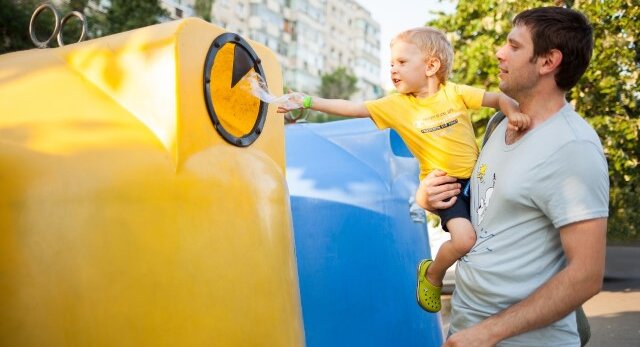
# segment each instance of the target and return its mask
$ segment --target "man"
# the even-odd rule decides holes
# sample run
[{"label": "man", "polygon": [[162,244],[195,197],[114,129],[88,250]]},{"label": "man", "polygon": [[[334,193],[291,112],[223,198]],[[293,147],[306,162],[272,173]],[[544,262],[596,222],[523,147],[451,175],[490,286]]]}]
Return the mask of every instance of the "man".
[{"label": "man", "polygon": [[[506,120],[500,123],[482,150],[471,177],[471,218],[478,237],[474,248],[458,262],[456,288],[452,298],[451,334],[444,346],[580,346],[574,310],[600,291],[602,284],[608,210],[608,170],[601,144],[595,132],[568,104],[565,95],[577,82],[588,66],[593,46],[592,28],[585,17],[577,11],[558,7],[548,7],[524,11],[515,18],[506,43],[497,53],[500,71],[500,89],[519,103],[521,111],[531,117],[530,128],[520,132],[507,128]],[[428,195],[418,202],[429,211],[446,208],[454,203],[461,187],[454,179],[439,171],[429,175],[421,182]]]}]

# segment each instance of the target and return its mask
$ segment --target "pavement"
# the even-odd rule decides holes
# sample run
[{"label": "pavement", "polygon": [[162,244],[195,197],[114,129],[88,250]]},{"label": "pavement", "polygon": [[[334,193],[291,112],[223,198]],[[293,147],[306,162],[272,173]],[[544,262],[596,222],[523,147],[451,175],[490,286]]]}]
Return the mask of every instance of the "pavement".
[{"label": "pavement", "polygon": [[[602,291],[585,303],[583,307],[591,326],[591,338],[586,347],[636,347],[640,346],[640,247],[636,246],[607,246],[604,283]],[[450,295],[443,295],[443,307],[441,314],[443,325],[443,334],[446,336],[450,311]]]},{"label": "pavement", "polygon": [[603,290],[583,305],[591,326],[592,337],[587,347],[595,347],[613,346],[620,347],[640,347],[640,247],[617,247],[607,247],[605,275]]}]

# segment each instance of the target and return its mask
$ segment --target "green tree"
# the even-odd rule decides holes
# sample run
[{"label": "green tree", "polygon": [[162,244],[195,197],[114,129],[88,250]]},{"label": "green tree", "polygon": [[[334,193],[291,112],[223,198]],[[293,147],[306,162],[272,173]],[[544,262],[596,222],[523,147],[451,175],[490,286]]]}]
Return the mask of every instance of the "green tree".
[{"label": "green tree", "polygon": [[357,77],[352,74],[344,67],[340,67],[330,73],[324,74],[321,75],[321,84],[318,92],[321,97],[335,99],[347,99],[353,95],[357,90],[356,83],[357,85]]},{"label": "green tree", "polygon": [[111,0],[111,5],[103,19],[105,20],[100,20],[100,25],[95,29],[102,35],[108,35],[147,26],[159,23],[163,17],[168,17],[168,12],[161,7],[158,0]]},{"label": "green tree", "polygon": [[[593,57],[589,68],[576,87],[566,95],[578,112],[583,115],[594,126],[602,141],[608,161],[611,186],[610,199],[609,240],[639,240],[640,215],[637,211],[640,205],[639,176],[638,165],[640,149],[637,138],[640,127],[640,121],[637,108],[640,95],[638,84],[640,61],[640,8],[634,0],[539,1],[468,0],[459,1],[455,13],[451,14],[440,13],[438,17],[427,24],[449,33],[455,50],[454,81],[496,90],[498,83],[498,70],[495,52],[504,43],[511,26],[511,21],[516,14],[525,9],[534,7],[560,5],[573,8],[582,12],[590,18],[594,27],[595,45]],[[484,110],[473,114],[478,137],[484,135],[485,127],[492,110]]]},{"label": "green tree", "polygon": [[34,48],[34,46],[30,39],[28,30],[30,18],[37,5],[35,1],[0,0],[0,54],[6,53],[19,50]]},{"label": "green tree", "polygon": [[195,1],[194,10],[196,15],[200,17],[209,22],[211,21],[211,11],[214,0],[197,0]]},{"label": "green tree", "polygon": [[[357,77],[354,75],[344,67],[340,67],[330,73],[324,74],[321,75],[321,84],[318,92],[320,97],[332,99],[349,99],[357,90]],[[314,112],[307,117],[307,119],[312,122],[324,122],[344,119],[345,117],[318,112]]]}]

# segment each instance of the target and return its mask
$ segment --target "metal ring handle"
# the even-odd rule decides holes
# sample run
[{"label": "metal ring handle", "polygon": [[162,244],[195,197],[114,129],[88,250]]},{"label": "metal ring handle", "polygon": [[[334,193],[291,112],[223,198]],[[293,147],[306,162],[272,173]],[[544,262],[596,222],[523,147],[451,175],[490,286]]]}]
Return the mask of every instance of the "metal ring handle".
[{"label": "metal ring handle", "polygon": [[87,25],[85,16],[81,13],[77,11],[72,11],[63,17],[60,23],[60,29],[57,34],[57,42],[60,47],[64,46],[63,35],[63,29],[66,22],[73,17],[78,17],[82,24],[82,29],[81,34],[79,38],[75,43],[81,42],[84,38],[86,34],[87,30]]},{"label": "metal ring handle", "polygon": [[[59,16],[58,12],[52,4],[44,3],[37,7],[32,16],[29,25],[29,31],[30,37],[35,46],[39,48],[46,48],[51,40],[57,35],[60,29],[60,25]],[[53,12],[55,19],[55,24],[53,32],[49,38],[45,41],[39,41],[35,34],[35,28],[34,24],[36,19],[44,9],[49,9]]]}]

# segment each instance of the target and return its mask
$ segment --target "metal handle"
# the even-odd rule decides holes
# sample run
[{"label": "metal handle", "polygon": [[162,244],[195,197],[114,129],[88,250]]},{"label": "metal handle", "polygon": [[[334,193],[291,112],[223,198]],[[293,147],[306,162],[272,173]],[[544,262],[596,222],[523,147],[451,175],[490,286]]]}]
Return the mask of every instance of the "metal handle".
[{"label": "metal handle", "polygon": [[62,37],[63,33],[62,29],[67,21],[73,17],[77,17],[81,21],[82,25],[82,29],[80,37],[76,43],[83,41],[85,37],[87,30],[87,24],[85,16],[81,13],[77,11],[73,11],[64,16],[60,23],[60,29],[57,35],[57,41],[60,47],[64,46],[63,38]]},{"label": "metal handle", "polygon": [[[61,21],[59,13],[53,5],[49,3],[43,3],[36,8],[30,20],[29,27],[29,31],[30,37],[35,46],[39,48],[47,48],[54,37],[57,37],[57,42],[60,47],[64,46],[62,30],[67,21],[76,16],[82,23],[82,29],[81,34],[77,42],[81,42],[85,38],[87,30],[87,24],[86,17],[81,13],[77,11],[73,11],[64,16]],[[47,40],[43,41],[39,41],[35,33],[35,26],[34,24],[37,18],[45,9],[51,10],[54,16],[54,30]]]},{"label": "metal handle", "polygon": [[[57,35],[60,29],[60,24],[58,11],[56,9],[53,5],[47,3],[43,3],[37,7],[32,16],[29,25],[29,29],[30,37],[35,46],[39,48],[46,48],[51,40]],[[39,41],[35,34],[35,28],[34,24],[36,19],[44,9],[49,9],[53,12],[55,19],[54,30],[50,37],[45,41]]]}]

